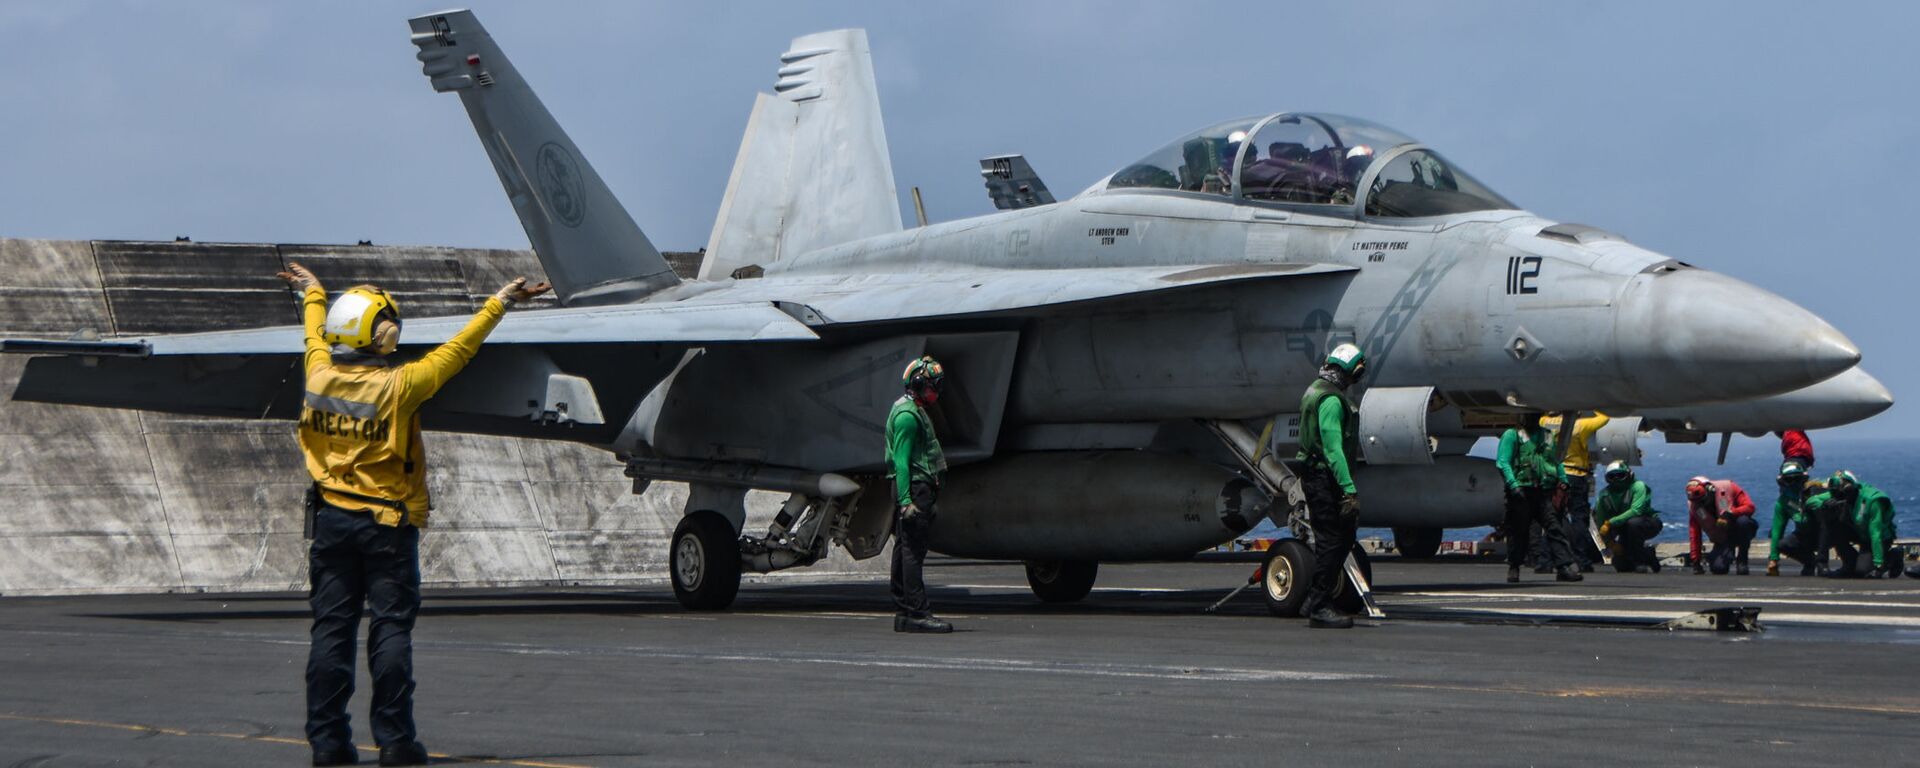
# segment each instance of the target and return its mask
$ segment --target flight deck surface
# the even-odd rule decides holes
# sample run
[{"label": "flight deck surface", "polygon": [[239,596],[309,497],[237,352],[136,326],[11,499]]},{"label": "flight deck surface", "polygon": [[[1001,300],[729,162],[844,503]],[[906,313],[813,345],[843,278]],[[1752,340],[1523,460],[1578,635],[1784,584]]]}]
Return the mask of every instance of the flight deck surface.
[{"label": "flight deck surface", "polygon": [[[1881,761],[1920,749],[1920,582],[1749,576],[1590,574],[1583,584],[1556,584],[1545,574],[1508,586],[1502,565],[1483,561],[1402,562],[1382,557],[1374,565],[1386,618],[1337,632],[1271,618],[1252,589],[1211,615],[1202,612],[1254,569],[1246,561],[1104,567],[1088,600],[1061,608],[1036,602],[1018,565],[935,559],[928,569],[935,607],[962,630],[944,637],[894,634],[884,580],[749,583],[730,612],[686,613],[663,584],[656,588],[429,591],[415,640],[421,738],[445,762],[546,766],[705,765],[1216,765],[1329,764],[1430,765],[1442,760],[1474,765],[1811,763],[1851,755]],[[302,687],[307,618],[300,594],[0,597],[0,765],[305,765]],[[1661,619],[1732,604],[1763,607],[1762,634],[1649,629]],[[365,667],[352,709],[358,742],[370,748]]]}]

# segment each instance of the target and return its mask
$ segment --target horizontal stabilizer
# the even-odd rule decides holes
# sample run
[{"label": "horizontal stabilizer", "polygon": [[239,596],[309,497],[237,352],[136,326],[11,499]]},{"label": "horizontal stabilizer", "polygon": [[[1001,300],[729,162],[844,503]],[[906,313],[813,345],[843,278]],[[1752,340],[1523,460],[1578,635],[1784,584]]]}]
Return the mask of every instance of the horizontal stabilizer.
[{"label": "horizontal stabilizer", "polygon": [[998,210],[1015,210],[1051,204],[1057,201],[1022,154],[1012,154],[984,158],[980,161],[981,173],[990,197]]}]

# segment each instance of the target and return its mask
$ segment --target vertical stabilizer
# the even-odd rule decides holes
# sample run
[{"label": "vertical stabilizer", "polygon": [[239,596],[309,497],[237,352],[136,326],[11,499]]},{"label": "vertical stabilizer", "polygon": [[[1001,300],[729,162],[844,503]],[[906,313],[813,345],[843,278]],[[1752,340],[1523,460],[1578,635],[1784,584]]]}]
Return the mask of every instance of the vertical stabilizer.
[{"label": "vertical stabilizer", "polygon": [[679,282],[669,266],[470,11],[459,10],[410,19],[413,43],[420,48],[419,58],[436,91],[458,93],[539,258],[563,305],[611,304],[632,301]]},{"label": "vertical stabilizer", "polygon": [[796,38],[782,56],[773,95],[759,94],[710,238],[701,278],[726,278],[736,269],[871,236],[901,231],[901,217],[867,39],[862,29],[818,33]]}]

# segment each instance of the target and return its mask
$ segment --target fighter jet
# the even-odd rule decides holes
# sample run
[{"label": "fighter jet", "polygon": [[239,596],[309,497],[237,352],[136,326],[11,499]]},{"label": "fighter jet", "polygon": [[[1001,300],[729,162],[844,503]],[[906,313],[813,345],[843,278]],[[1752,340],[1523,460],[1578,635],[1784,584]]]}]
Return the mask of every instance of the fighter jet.
[{"label": "fighter jet", "polygon": [[[661,479],[690,484],[685,514],[669,545],[672,587],[687,608],[722,609],[734,600],[742,573],[811,565],[835,544],[861,559],[881,553],[893,520],[881,468],[882,422],[907,362],[930,353],[950,372],[934,420],[952,466],[931,548],[950,555],[1027,561],[1030,586],[1044,601],[1077,601],[1093,587],[1099,562],[1183,559],[1240,535],[1265,516],[1290,525],[1302,509],[1290,467],[1256,437],[1263,424],[1283,425],[1333,344],[1358,342],[1371,361],[1361,411],[1367,525],[1410,511],[1432,521],[1456,500],[1410,493],[1409,476],[1489,489],[1489,467],[1464,455],[1473,434],[1499,429],[1527,411],[1642,410],[1764,399],[1810,386],[1853,368],[1861,354],[1844,335],[1803,308],[1755,286],[1634,245],[1615,233],[1534,216],[1411,136],[1358,118],[1290,110],[1218,121],[1159,146],[1065,201],[1012,182],[1003,213],[903,229],[866,36],[858,29],[803,35],[779,56],[773,92],[757,95],[697,279],[680,280],[472,13],[454,10],[411,19],[412,40],[433,90],[460,98],[563,307],[508,316],[467,371],[423,415],[427,428],[583,442],[619,455],[637,491]],[[14,396],[26,400],[271,419],[298,416],[300,328],[71,341],[6,340],[4,351],[35,353]],[[1286,615],[1302,596],[1283,575],[1312,570],[1303,546],[1270,557],[1268,605]],[[790,494],[767,532],[743,531],[748,489]],[[465,318],[408,320],[403,343],[415,349],[445,340]]]}]

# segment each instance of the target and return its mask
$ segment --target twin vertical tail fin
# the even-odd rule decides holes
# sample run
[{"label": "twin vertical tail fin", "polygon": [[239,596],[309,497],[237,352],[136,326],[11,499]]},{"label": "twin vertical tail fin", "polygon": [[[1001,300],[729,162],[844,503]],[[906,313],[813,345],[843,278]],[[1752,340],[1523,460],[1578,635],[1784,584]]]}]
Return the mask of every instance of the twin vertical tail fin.
[{"label": "twin vertical tail fin", "polygon": [[769,264],[784,257],[903,229],[866,33],[852,28],[797,37],[781,58],[773,94],[758,94],[710,239],[700,278],[726,278],[745,266]]},{"label": "twin vertical tail fin", "polygon": [[616,304],[633,301],[680,282],[669,266],[471,12],[459,10],[410,19],[413,43],[420,49],[418,57],[436,92],[457,92],[561,303],[568,305]]}]

